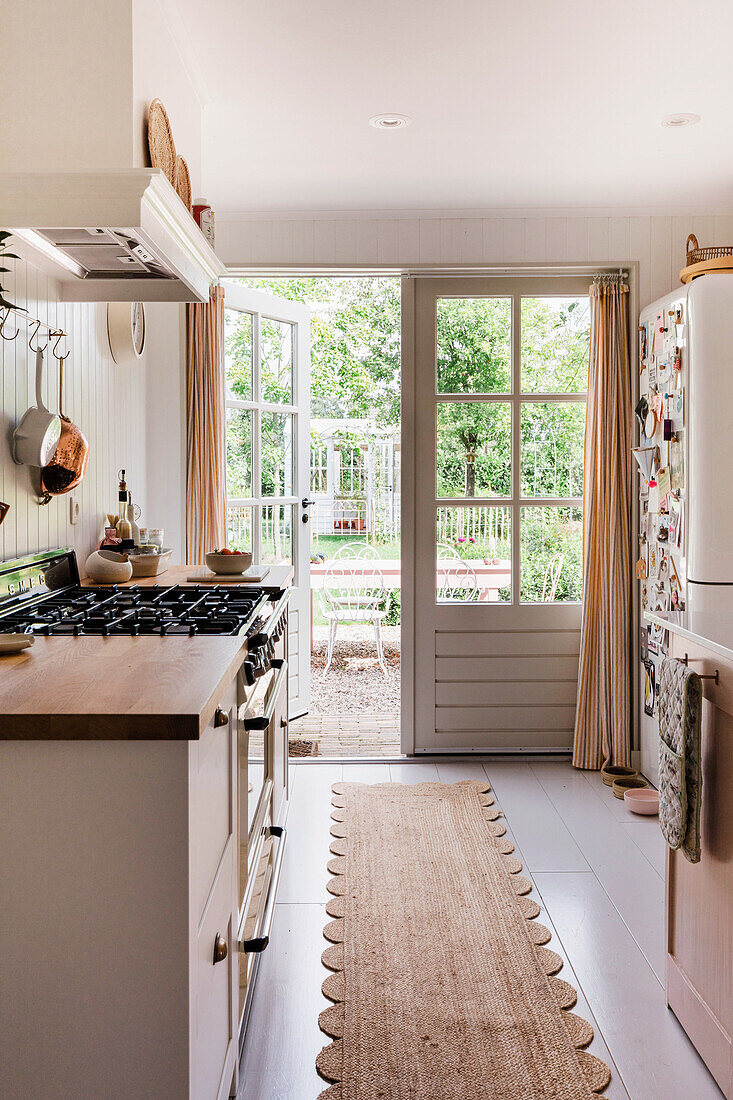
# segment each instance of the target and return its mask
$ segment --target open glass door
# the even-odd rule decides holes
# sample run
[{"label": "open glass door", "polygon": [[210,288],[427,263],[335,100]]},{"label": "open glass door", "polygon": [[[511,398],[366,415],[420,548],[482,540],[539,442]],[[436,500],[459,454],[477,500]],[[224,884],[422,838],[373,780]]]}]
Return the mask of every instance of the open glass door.
[{"label": "open glass door", "polygon": [[227,535],[230,548],[252,549],[254,563],[294,565],[294,580],[289,609],[290,718],[300,716],[309,710],[310,641],[309,636],[310,611],[309,422],[310,390],[310,310],[304,305],[225,281],[225,354],[227,486]]},{"label": "open glass door", "polygon": [[577,685],[582,583],[583,463],[589,332],[588,279],[516,278],[416,278],[414,289],[414,378],[405,393],[405,446],[414,447],[411,465],[414,488],[414,573],[408,574],[412,589],[402,605],[412,609],[414,648],[411,711],[414,716],[413,752],[547,751],[568,749],[572,741]]}]

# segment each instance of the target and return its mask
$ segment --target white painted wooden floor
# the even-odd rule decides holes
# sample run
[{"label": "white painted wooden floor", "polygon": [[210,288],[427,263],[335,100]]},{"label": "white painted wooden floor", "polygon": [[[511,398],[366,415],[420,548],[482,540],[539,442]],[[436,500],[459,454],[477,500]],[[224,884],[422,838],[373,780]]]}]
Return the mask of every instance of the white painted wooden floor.
[{"label": "white painted wooden floor", "polygon": [[318,1031],[317,1014],[328,1004],[319,991],[327,972],[321,967],[325,915],[331,784],[340,779],[367,782],[436,780],[447,782],[488,776],[525,870],[534,883],[532,895],[544,911],[539,918],[554,933],[550,946],[566,960],[561,975],[579,991],[576,1012],[592,1022],[596,1036],[589,1049],[610,1064],[614,1079],[605,1094],[609,1100],[705,1100],[722,1095],[664,1001],[663,843],[656,818],[635,817],[604,787],[598,774],[578,772],[568,762],[491,759],[484,761],[388,764],[293,765],[287,846],[271,943],[263,958],[242,1061],[239,1100],[314,1100],[325,1086],[316,1075],[313,1059],[328,1039]]}]

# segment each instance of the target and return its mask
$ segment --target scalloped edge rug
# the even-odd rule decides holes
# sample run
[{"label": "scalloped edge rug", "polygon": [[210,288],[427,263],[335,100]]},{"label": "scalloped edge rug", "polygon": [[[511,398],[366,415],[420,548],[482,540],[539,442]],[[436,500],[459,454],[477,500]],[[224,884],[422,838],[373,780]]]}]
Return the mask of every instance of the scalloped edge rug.
[{"label": "scalloped edge rug", "polygon": [[556,976],[563,964],[559,955],[545,947],[552,934],[535,920],[541,909],[527,894],[532,890],[505,834],[488,783],[465,781],[454,784],[334,784],[329,893],[334,895],[326,909],[332,919],[323,932],[330,944],[321,959],[331,972],[322,985],[324,995],[334,1003],[319,1015],[320,1029],[333,1040],[316,1058],[317,1072],[331,1086],[320,1094],[320,1100],[596,1100],[611,1078],[607,1064],[584,1050],[594,1037],[591,1025],[569,1010],[577,1002],[574,988]]}]

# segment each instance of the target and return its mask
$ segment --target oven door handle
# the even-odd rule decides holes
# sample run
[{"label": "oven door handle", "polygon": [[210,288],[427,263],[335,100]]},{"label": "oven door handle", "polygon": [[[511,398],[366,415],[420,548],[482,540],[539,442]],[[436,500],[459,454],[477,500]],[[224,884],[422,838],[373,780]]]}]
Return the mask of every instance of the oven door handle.
[{"label": "oven door handle", "polygon": [[238,942],[237,946],[239,951],[243,953],[260,953],[266,949],[269,943],[274,915],[276,896],[283,863],[286,837],[286,829],[282,826],[269,826],[265,834],[278,840],[278,848],[269,885],[267,897],[261,923],[256,936]]},{"label": "oven door handle", "polygon": [[272,665],[278,668],[277,674],[274,680],[270,694],[262,715],[243,719],[244,730],[266,730],[271,723],[280,692],[288,673],[288,662],[283,659]]}]

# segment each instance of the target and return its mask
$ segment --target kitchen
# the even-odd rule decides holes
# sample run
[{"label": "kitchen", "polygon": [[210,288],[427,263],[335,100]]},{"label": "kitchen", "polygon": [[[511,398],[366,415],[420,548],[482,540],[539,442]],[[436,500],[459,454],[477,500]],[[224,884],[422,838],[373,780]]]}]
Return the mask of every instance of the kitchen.
[{"label": "kitchen", "polygon": [[[451,35],[459,33],[471,78],[497,94],[478,45],[490,33],[479,5],[399,25],[385,44],[364,9],[328,14],[325,27],[295,5],[260,11],[222,1],[204,16],[193,0],[34,3],[5,5],[0,225],[7,231],[0,317],[3,436],[0,442],[0,724],[2,1047],[0,1093],[21,1097],[300,1098],[368,1096],[375,1073],[386,1096],[542,1096],[551,1063],[555,1096],[657,1097],[733,1095],[730,815],[727,805],[733,645],[723,606],[730,557],[721,495],[730,429],[728,314],[733,227],[719,109],[728,9],[712,2],[686,32],[714,54],[682,98],[660,93],[649,73],[632,74],[648,120],[624,114],[624,156],[563,167],[533,122],[499,119],[493,141],[508,156],[547,156],[548,181],[513,160],[516,194],[483,155],[460,183],[431,152],[434,141],[467,142],[446,127],[415,43],[436,54],[436,71],[458,71]],[[402,275],[402,754],[389,761],[288,761],[288,720],[308,710],[309,311],[301,304],[242,289],[235,277],[320,272]],[[504,407],[515,432],[505,460],[516,488],[484,505],[512,512],[507,555],[515,580],[525,566],[524,515],[596,507],[590,491],[524,489],[521,426],[530,404],[593,409],[591,385],[524,384],[523,318],[534,301],[592,301],[620,284],[625,305],[629,381],[618,422],[625,460],[625,626],[613,672],[629,711],[620,734],[587,738],[570,764],[584,678],[578,662],[589,619],[581,603],[524,602],[519,583],[496,603],[440,603],[435,593],[435,511],[465,508],[462,496],[435,495],[435,424],[443,406]],[[664,843],[658,817],[640,818],[600,778],[603,750],[634,792],[657,789],[664,655],[698,674],[702,787],[698,863]],[[252,388],[237,409],[257,428],[270,415],[290,447],[274,493],[261,490],[258,458],[235,520],[225,514],[227,310],[252,316]],[[474,301],[509,302],[506,355],[507,392],[435,387],[435,319],[445,301]],[[257,355],[263,317],[292,332],[286,393],[268,394]],[[500,997],[494,979],[501,966],[476,963],[499,930],[532,997]],[[508,1083],[521,1042],[495,1043],[509,1012],[516,1036],[530,1019],[546,1041],[524,1080]],[[418,1002],[397,977],[375,1002],[367,976],[420,975],[403,924],[427,959]],[[425,783],[450,792],[457,856],[449,841]],[[579,39],[548,30],[575,65],[593,37],[590,16]],[[628,43],[617,32],[597,55],[604,72],[624,55]],[[441,90],[457,117],[474,96],[459,80]],[[506,11],[506,51],[498,66],[528,45]],[[585,462],[604,463],[603,433],[586,431]],[[444,1013],[434,994],[451,973],[458,1011]],[[435,839],[436,891],[420,910],[429,879],[427,835]],[[362,913],[378,914],[380,945],[374,957]],[[333,101],[351,63],[364,82]],[[651,35],[661,6],[650,2],[637,17]],[[417,92],[395,78],[404,51]],[[306,61],[316,54],[329,73],[326,89]],[[484,922],[466,926],[462,890]],[[581,99],[591,99],[583,67],[573,77]],[[414,861],[400,859],[398,819]],[[639,156],[638,126],[655,157]],[[332,128],[307,126],[319,110]],[[480,868],[495,876],[490,899]]]}]

